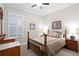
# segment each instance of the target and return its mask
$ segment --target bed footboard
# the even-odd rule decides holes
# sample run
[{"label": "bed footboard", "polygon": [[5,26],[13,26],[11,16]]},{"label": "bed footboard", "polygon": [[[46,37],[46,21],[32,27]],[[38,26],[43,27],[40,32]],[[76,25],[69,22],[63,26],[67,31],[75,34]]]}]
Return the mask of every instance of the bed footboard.
[{"label": "bed footboard", "polygon": [[30,47],[29,43],[30,45],[29,40],[29,32],[27,32],[27,40],[28,38],[27,43],[27,49],[30,49]]},{"label": "bed footboard", "polygon": [[44,55],[44,51],[40,49],[40,47],[30,42],[29,41],[29,46],[32,51],[34,51],[37,55],[42,56]]},{"label": "bed footboard", "polygon": [[[28,37],[27,35],[28,39],[27,44],[27,49],[31,49],[33,51],[38,55],[43,56],[47,55],[46,51],[47,53],[46,48],[46,41],[45,43],[44,41],[45,45],[40,43],[40,42],[35,41],[29,38],[29,31],[28,33]],[[40,49],[40,47],[41,45],[42,49]],[[39,44],[40,46],[38,46]],[[46,37],[45,38],[46,40]]]}]

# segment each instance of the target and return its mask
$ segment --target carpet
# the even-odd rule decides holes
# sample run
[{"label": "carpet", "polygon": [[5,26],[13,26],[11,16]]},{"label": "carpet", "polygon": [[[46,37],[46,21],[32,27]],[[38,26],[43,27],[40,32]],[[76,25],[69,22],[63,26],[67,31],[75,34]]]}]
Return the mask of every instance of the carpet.
[{"label": "carpet", "polygon": [[[79,56],[79,52],[77,53],[74,51],[64,48],[62,48],[58,53],[57,52],[55,56]],[[32,51],[33,50],[27,49],[27,45],[22,45],[21,48],[21,56],[39,56]]]}]

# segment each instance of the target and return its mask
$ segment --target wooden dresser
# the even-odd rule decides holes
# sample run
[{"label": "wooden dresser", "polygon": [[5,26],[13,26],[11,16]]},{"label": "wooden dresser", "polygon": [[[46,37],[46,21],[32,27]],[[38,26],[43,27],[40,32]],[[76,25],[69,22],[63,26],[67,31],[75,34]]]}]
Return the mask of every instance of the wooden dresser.
[{"label": "wooden dresser", "polygon": [[16,46],[18,47],[14,47],[3,50],[0,51],[0,56],[20,56],[20,46]]},{"label": "wooden dresser", "polygon": [[0,56],[20,56],[20,46],[19,42],[12,42],[10,43],[0,44]]},{"label": "wooden dresser", "polygon": [[66,46],[67,48],[75,51],[78,52],[78,42],[74,40],[70,39],[66,39]]}]

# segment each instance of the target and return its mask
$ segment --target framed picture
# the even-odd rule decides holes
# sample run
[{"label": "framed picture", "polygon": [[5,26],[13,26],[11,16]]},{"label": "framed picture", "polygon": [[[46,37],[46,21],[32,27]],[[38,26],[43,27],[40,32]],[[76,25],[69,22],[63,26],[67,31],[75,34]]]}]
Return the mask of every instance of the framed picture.
[{"label": "framed picture", "polygon": [[36,24],[32,23],[30,25],[30,30],[35,30],[35,25]]},{"label": "framed picture", "polygon": [[61,29],[61,21],[54,21],[56,22],[52,22],[52,29]]}]

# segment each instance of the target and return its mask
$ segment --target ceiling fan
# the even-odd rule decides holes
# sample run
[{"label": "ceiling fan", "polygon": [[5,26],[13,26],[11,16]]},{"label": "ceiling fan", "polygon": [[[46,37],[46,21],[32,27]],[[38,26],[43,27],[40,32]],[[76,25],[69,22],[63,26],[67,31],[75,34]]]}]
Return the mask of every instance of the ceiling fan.
[{"label": "ceiling fan", "polygon": [[45,5],[46,6],[51,4],[49,3],[35,3],[37,4],[33,4],[32,7],[39,6],[40,9],[42,9],[42,6]]}]

